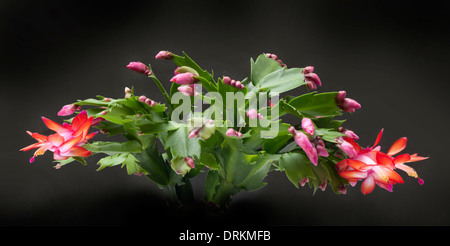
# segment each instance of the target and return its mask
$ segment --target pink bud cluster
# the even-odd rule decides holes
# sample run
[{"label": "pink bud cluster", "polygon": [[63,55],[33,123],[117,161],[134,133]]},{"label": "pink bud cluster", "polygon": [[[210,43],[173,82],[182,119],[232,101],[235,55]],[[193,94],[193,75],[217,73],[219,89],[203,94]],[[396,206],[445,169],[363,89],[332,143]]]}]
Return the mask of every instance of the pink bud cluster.
[{"label": "pink bud cluster", "polygon": [[238,89],[244,89],[245,87],[241,82],[241,81],[232,80],[230,77],[226,76],[224,77],[223,78],[223,83],[227,85],[229,85]]},{"label": "pink bud cluster", "polygon": [[344,91],[339,91],[335,98],[337,104],[339,108],[340,108],[345,112],[355,112],[355,109],[357,109],[361,108],[361,105],[357,102],[354,100],[350,98],[346,98],[346,92]]},{"label": "pink bud cluster", "polygon": [[304,68],[302,72],[304,75],[306,83],[306,86],[311,90],[316,90],[317,88],[322,86],[321,80],[317,74],[312,71],[314,71],[314,67],[312,66],[308,66]]},{"label": "pink bud cluster", "polygon": [[131,62],[127,65],[127,69],[128,68],[139,73],[146,74],[144,75],[150,76],[152,74],[149,67],[146,65],[140,62]]},{"label": "pink bud cluster", "polygon": [[143,95],[139,97],[139,101],[142,102],[146,103],[147,104],[152,107],[157,104],[156,103],[156,102],[150,99]]},{"label": "pink bud cluster", "polygon": [[285,65],[282,60],[277,58],[279,57],[278,56],[274,54],[269,53],[265,53],[265,56],[278,62],[282,67],[286,67],[286,63]]},{"label": "pink bud cluster", "polygon": [[235,136],[240,138],[240,136],[241,138],[243,134],[239,131],[234,130],[233,128],[229,128],[226,132],[226,135],[230,137]]}]

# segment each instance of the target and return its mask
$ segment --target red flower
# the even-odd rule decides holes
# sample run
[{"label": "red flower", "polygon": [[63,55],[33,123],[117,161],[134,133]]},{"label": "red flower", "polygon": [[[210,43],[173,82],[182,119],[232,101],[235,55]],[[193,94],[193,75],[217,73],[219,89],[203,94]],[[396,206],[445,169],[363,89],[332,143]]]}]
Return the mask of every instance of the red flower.
[{"label": "red flower", "polygon": [[43,155],[48,150],[54,152],[54,160],[65,160],[72,156],[86,157],[90,155],[91,152],[82,147],[88,140],[95,136],[97,132],[88,134],[89,129],[92,124],[93,116],[88,118],[86,111],[83,110],[74,118],[71,124],[65,123],[61,125],[44,117],[42,119],[48,128],[56,132],[56,133],[49,136],[45,136],[38,133],[32,133],[29,131],[26,132],[39,142],[23,148],[19,151],[27,151],[38,147],[30,161],[31,164],[37,155]]},{"label": "red flower", "polygon": [[[389,191],[392,191],[393,185],[397,183],[402,183],[404,182],[401,176],[397,172],[393,171],[398,168],[408,173],[410,176],[418,178],[417,173],[410,167],[403,163],[423,160],[429,157],[421,157],[416,154],[412,155],[406,154],[399,155],[395,157],[394,156],[403,150],[406,146],[407,139],[405,137],[398,140],[391,146],[387,153],[387,154],[380,151],[381,147],[377,145],[381,138],[383,132],[382,128],[373,146],[363,149],[351,138],[347,137],[343,137],[345,141],[352,145],[355,155],[336,164],[337,171],[341,176],[349,181],[351,185],[355,185],[357,181],[363,180],[361,187],[361,192],[364,194],[368,194],[372,192],[376,185],[377,185]],[[423,180],[419,178],[419,183],[423,185]]]}]

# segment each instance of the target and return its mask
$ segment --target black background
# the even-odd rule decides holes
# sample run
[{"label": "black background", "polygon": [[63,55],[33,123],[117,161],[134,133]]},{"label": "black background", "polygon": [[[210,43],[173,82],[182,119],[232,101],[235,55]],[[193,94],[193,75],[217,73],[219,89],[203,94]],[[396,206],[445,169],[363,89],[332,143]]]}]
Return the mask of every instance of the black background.
[{"label": "black background", "polygon": [[[450,225],[450,219],[448,143],[449,103],[449,4],[445,1],[248,1],[67,1],[4,1],[0,2],[0,58],[1,102],[0,225],[134,225],[143,223],[166,226],[203,224],[254,225]],[[97,157],[88,158],[88,167],[73,163],[55,171],[50,153],[38,157],[33,164],[27,163],[33,152],[22,153],[19,149],[34,142],[24,131],[50,134],[39,117],[43,116],[62,122],[56,114],[63,105],[82,99],[100,95],[122,98],[124,86],[134,86],[137,94],[144,94],[157,101],[164,100],[151,80],[126,68],[129,61],[140,61],[151,64],[155,73],[168,88],[175,67],[172,63],[153,59],[159,50],[169,50],[179,55],[184,50],[204,69],[213,70],[216,76],[228,75],[234,78],[249,77],[249,59],[265,52],[275,53],[290,67],[314,66],[324,85],[319,92],[346,90],[349,96],[363,105],[356,113],[346,115],[347,121],[344,126],[354,130],[360,137],[359,143],[363,146],[372,144],[381,128],[386,130],[380,144],[385,152],[397,138],[408,136],[407,152],[430,156],[429,160],[411,164],[426,183],[421,187],[416,180],[403,173],[405,184],[395,186],[393,193],[377,188],[368,196],[361,195],[358,184],[345,195],[335,195],[330,188],[313,194],[309,188],[296,189],[282,173],[269,173],[266,188],[251,193],[243,192],[235,196],[230,210],[224,215],[207,216],[191,220],[200,212],[179,213],[166,207],[162,191],[144,177],[128,176],[126,170],[115,167],[96,172]],[[201,199],[203,175],[193,180],[197,196]]]}]

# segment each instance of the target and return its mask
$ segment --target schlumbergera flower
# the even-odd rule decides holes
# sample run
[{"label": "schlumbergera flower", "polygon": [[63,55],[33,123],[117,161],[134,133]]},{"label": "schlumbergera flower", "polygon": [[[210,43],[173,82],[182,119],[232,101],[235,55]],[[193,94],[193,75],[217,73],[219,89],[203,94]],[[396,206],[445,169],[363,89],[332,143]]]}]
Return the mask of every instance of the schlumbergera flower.
[{"label": "schlumbergera flower", "polygon": [[340,161],[336,166],[339,175],[348,180],[353,187],[358,181],[363,180],[361,187],[361,192],[364,194],[368,194],[372,192],[376,185],[389,191],[393,191],[393,185],[404,182],[401,176],[394,170],[399,169],[405,171],[409,176],[418,178],[419,184],[423,184],[423,180],[419,178],[416,171],[405,163],[423,160],[429,158],[419,156],[416,154],[406,154],[396,155],[406,148],[407,137],[399,138],[390,148],[387,153],[380,152],[381,147],[377,146],[381,138],[383,132],[383,128],[378,135],[376,140],[373,146],[362,149],[351,137],[343,137],[344,141],[351,145],[352,151],[347,151],[350,158]]},{"label": "schlumbergera flower", "polygon": [[[295,142],[303,149],[310,160],[316,167],[318,163],[318,158],[319,156],[328,157],[329,155],[325,148],[325,143],[320,138],[316,138],[312,141],[310,141],[309,137],[305,134],[303,132],[296,130],[292,125],[288,130],[294,137]],[[312,129],[308,129],[309,132]],[[310,127],[308,123],[308,128]]]},{"label": "schlumbergera flower", "polygon": [[48,150],[54,152],[54,159],[59,161],[68,159],[70,157],[87,157],[92,153],[81,146],[86,144],[88,140],[95,136],[98,132],[95,132],[88,134],[89,129],[92,124],[93,120],[92,116],[88,118],[86,111],[82,110],[76,117],[74,117],[71,124],[63,123],[62,125],[44,117],[42,119],[47,127],[51,130],[57,133],[47,136],[36,133],[26,132],[39,142],[28,146],[21,149],[21,151],[27,151],[38,147],[30,161],[31,164],[37,155],[43,155]]}]

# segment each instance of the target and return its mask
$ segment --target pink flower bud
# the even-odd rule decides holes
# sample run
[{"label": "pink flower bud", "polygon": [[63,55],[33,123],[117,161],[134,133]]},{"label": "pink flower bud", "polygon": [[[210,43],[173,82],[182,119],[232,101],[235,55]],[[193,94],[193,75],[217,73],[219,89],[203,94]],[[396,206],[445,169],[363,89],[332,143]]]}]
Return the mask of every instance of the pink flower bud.
[{"label": "pink flower bud", "polygon": [[229,128],[226,132],[226,135],[230,137],[232,136],[236,136],[236,132],[233,128]]},{"label": "pink flower bud", "polygon": [[257,115],[258,120],[259,119],[263,119],[264,118],[259,112]]},{"label": "pink flower bud", "polygon": [[223,83],[229,85],[231,81],[230,77],[226,76],[223,78]]},{"label": "pink flower bud", "polygon": [[294,139],[299,146],[303,149],[310,160],[316,167],[318,162],[318,157],[316,149],[314,148],[306,135],[300,131],[299,131],[294,135]]},{"label": "pink flower bud", "polygon": [[339,91],[335,98],[336,102],[338,105],[342,105],[344,100],[346,96],[346,91]]},{"label": "pink flower bud", "polygon": [[170,81],[175,83],[182,84],[191,84],[197,81],[199,79],[196,79],[194,74],[187,72],[188,73],[183,73],[175,75]]},{"label": "pink flower bud", "polygon": [[314,67],[312,66],[308,66],[304,68],[302,72],[304,74],[308,74],[313,72],[314,71]]},{"label": "pink flower bud", "polygon": [[342,143],[337,145],[343,152],[351,158],[355,157],[357,154],[354,148],[350,143],[346,141],[342,141]]},{"label": "pink flower bud", "polygon": [[140,62],[131,62],[127,65],[127,69],[128,68],[139,73],[146,74],[144,75],[150,76],[151,74],[151,72],[148,66]]},{"label": "pink flower bud", "polygon": [[316,84],[310,81],[308,81],[307,80],[306,85],[308,88],[308,89],[312,90],[316,90],[317,88]]},{"label": "pink flower bud", "polygon": [[302,129],[307,133],[310,135],[314,135],[315,130],[314,125],[311,119],[307,118],[303,118],[302,121]]},{"label": "pink flower bud", "polygon": [[194,96],[195,93],[194,88],[193,88],[189,85],[185,85],[181,86],[177,88],[179,92],[181,92],[183,95],[188,96]]},{"label": "pink flower bud", "polygon": [[353,139],[358,140],[359,138],[353,131],[349,130],[344,130],[343,134],[344,134],[349,137]]},{"label": "pink flower bud", "polygon": [[185,160],[188,166],[192,168],[195,168],[195,163],[193,159],[189,157],[186,157]]},{"label": "pink flower bud", "polygon": [[144,101],[148,98],[147,97],[143,95],[139,97],[139,101],[142,102],[146,102]]},{"label": "pink flower bud", "polygon": [[361,108],[361,105],[357,102],[354,100],[349,98],[345,98],[342,104],[342,107],[343,111],[348,112],[355,112],[355,109],[357,109]]},{"label": "pink flower bud", "polygon": [[146,98],[145,101],[145,103],[152,107],[157,103],[152,100],[148,98]]},{"label": "pink flower bud", "polygon": [[309,181],[308,177],[305,178],[300,180],[300,185],[303,187],[306,183],[310,182]]},{"label": "pink flower bud", "polygon": [[173,58],[173,54],[171,52],[167,51],[160,51],[155,57],[156,59],[161,60],[171,60]]},{"label": "pink flower bud", "polygon": [[241,138],[243,134],[242,133],[238,131],[237,133],[236,131],[236,137]]},{"label": "pink flower bud", "polygon": [[236,83],[236,81],[235,80],[231,80],[230,85],[231,86],[233,86],[234,87]]},{"label": "pink flower bud", "polygon": [[256,118],[258,113],[257,112],[255,109],[251,109],[247,111],[247,115],[249,119],[254,119]]},{"label": "pink flower bud", "polygon": [[128,94],[132,92],[130,88],[126,87],[125,87],[124,91],[127,95]]},{"label": "pink flower bud", "polygon": [[242,84],[241,83],[240,81],[237,81],[234,86],[237,88],[240,88]]},{"label": "pink flower bud", "polygon": [[319,77],[316,73],[309,73],[304,75],[305,77],[305,81],[309,82],[313,82],[316,86],[321,87],[322,85],[321,81]]},{"label": "pink flower bud", "polygon": [[294,135],[295,135],[296,131],[296,130],[294,126],[290,126],[288,129],[288,132]]},{"label": "pink flower bud", "polygon": [[71,104],[63,106],[61,110],[56,114],[59,116],[66,116],[71,115],[76,112],[76,111],[81,109],[81,107],[73,104]]}]

